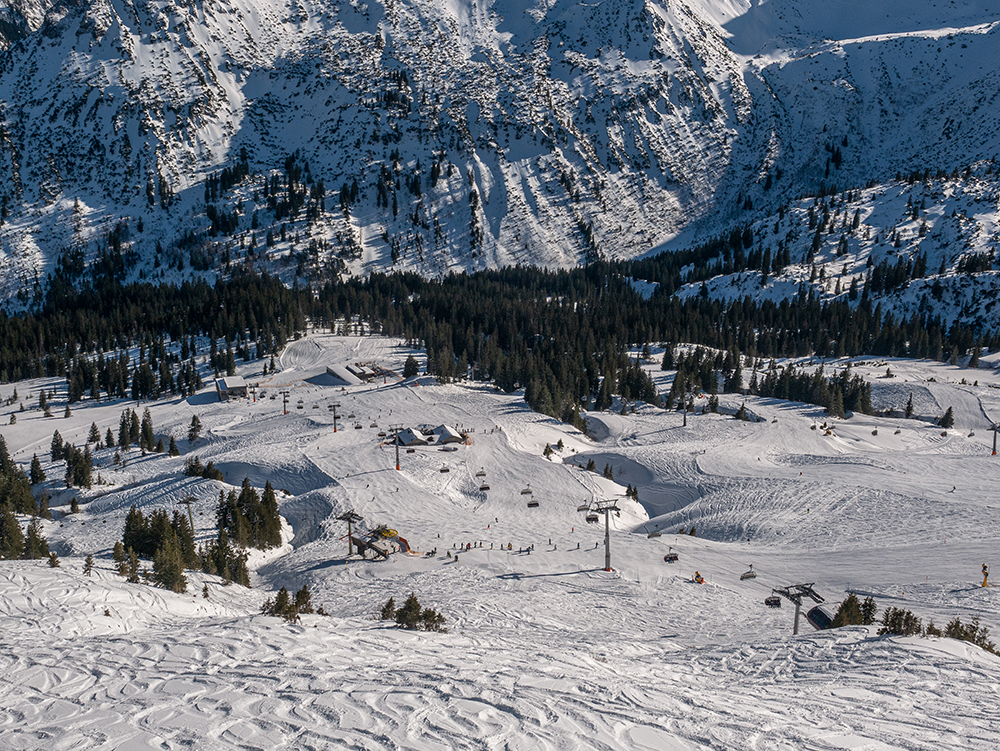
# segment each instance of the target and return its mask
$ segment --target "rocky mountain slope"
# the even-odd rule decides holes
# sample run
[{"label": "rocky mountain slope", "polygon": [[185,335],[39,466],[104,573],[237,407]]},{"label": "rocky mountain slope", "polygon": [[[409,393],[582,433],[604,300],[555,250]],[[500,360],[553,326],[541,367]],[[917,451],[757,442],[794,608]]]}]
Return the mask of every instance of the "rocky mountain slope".
[{"label": "rocky mountain slope", "polygon": [[109,252],[124,278],[174,279],[247,265],[271,269],[289,280],[397,266],[429,275],[515,263],[568,267],[596,257],[629,259],[663,247],[684,247],[748,225],[798,221],[799,235],[757,242],[802,264],[791,288],[806,277],[813,232],[798,198],[869,186],[852,201],[881,241],[902,221],[890,211],[906,176],[946,176],[969,167],[982,185],[975,191],[976,210],[948,229],[932,220],[952,207],[939,188],[920,196],[930,231],[949,234],[945,274],[960,270],[956,244],[983,253],[996,245],[998,183],[991,164],[1000,152],[1000,75],[993,64],[1000,12],[983,0],[926,8],[900,2],[827,6],[807,0],[654,2],[607,0],[601,3],[415,0],[376,2],[229,0],[211,4],[95,0],[72,4],[14,3],[0,9],[0,155],[0,266],[4,298],[29,302],[35,284],[57,269],[72,274]]}]

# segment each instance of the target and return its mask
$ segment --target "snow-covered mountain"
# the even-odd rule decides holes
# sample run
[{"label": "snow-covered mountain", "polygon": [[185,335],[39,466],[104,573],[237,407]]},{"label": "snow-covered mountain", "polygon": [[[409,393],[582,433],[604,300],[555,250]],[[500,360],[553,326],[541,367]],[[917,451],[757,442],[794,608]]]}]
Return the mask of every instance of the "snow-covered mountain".
[{"label": "snow-covered mountain", "polygon": [[[877,217],[895,197],[896,175],[951,173],[972,165],[983,184],[976,225],[947,231],[996,241],[997,179],[988,169],[1000,151],[1000,75],[994,63],[1000,13],[988,0],[931,5],[901,2],[823,4],[807,0],[538,2],[405,0],[361,2],[234,0],[206,4],[96,0],[88,3],[9,3],[0,12],[0,177],[0,264],[5,298],[50,273],[59,255],[81,249],[84,259],[112,240],[128,254],[131,275],[167,279],[244,263],[275,269],[287,277],[400,266],[428,275],[522,262],[551,266],[576,265],[591,257],[630,258],[663,247],[680,247],[755,221],[773,224],[778,210],[801,196],[870,185],[856,200],[865,217]],[[928,195],[923,209],[931,215],[948,201]]]}]

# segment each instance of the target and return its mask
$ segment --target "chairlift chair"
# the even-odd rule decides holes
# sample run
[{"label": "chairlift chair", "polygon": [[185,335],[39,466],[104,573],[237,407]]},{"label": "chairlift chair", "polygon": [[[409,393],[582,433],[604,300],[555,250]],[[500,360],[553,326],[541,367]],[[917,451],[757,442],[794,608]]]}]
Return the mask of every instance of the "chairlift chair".
[{"label": "chairlift chair", "polygon": [[361,423],[355,423],[354,428],[357,429],[362,429],[363,425],[362,427]]},{"label": "chairlift chair", "polygon": [[578,512],[584,512],[589,510],[590,506],[589,504],[581,504],[577,509]]},{"label": "chairlift chair", "polygon": [[894,433],[894,435],[898,435],[902,433],[901,429],[897,428]]},{"label": "chairlift chair", "polygon": [[528,486],[520,491],[521,495],[532,495],[532,491],[529,484]]},{"label": "chairlift chair", "polygon": [[377,435],[377,437],[382,438],[388,437],[385,431],[380,431]]},{"label": "chairlift chair", "polygon": [[413,448],[407,448],[406,451],[407,454],[410,454],[415,453],[415,449]]},{"label": "chairlift chair", "polygon": [[478,478],[479,477],[485,477],[486,475],[485,470],[481,469],[474,475]]},{"label": "chairlift chair", "polygon": [[753,569],[753,564],[750,564],[748,571],[740,575],[740,580],[743,581],[748,580],[755,579],[757,575],[756,574]]},{"label": "chairlift chair", "polygon": [[484,492],[490,490],[490,486],[488,484],[484,483],[484,484],[480,485],[479,490]]},{"label": "chairlift chair", "polygon": [[377,428],[378,426],[376,422],[372,422],[370,425],[371,428]]},{"label": "chairlift chair", "polygon": [[652,532],[648,533],[647,538],[655,538],[660,537],[662,536],[660,531],[659,530],[655,530]]},{"label": "chairlift chair", "polygon": [[974,430],[970,430],[970,432],[968,435],[969,438],[976,436]]},{"label": "chairlift chair", "polygon": [[352,413],[348,415],[348,419],[355,419],[355,414]]},{"label": "chairlift chair", "polygon": [[679,556],[677,553],[672,551],[672,546],[668,548],[668,553],[664,557],[664,562],[669,563],[673,563],[678,562]]},{"label": "chairlift chair", "polygon": [[765,598],[764,603],[767,606],[773,608],[781,608],[781,597],[774,595],[772,595]]},{"label": "chairlift chair", "polygon": [[599,516],[595,513],[589,513],[585,518],[587,523],[595,523],[599,521]]},{"label": "chairlift chair", "polygon": [[531,499],[533,500],[528,501],[527,506],[529,508],[535,508],[539,507],[539,503],[537,500]]},{"label": "chairlift chair", "polygon": [[446,466],[442,466],[439,471],[441,472],[439,473],[446,473],[450,472],[450,468]]}]

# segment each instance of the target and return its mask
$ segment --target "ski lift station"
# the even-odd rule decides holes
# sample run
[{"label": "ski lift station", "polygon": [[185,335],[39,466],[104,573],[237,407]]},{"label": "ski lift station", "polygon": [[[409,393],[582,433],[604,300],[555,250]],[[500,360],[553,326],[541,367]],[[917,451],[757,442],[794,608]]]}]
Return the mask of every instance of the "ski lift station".
[{"label": "ski lift station", "polygon": [[411,428],[406,428],[398,433],[398,440],[401,445],[409,447],[421,445],[426,445],[430,442],[427,436],[415,429]]},{"label": "ski lift station", "polygon": [[335,381],[334,385],[341,386],[356,386],[362,384],[362,380],[350,370],[349,366],[341,364],[326,366],[326,374],[332,377]]},{"label": "ski lift station", "polygon": [[220,401],[227,401],[231,398],[247,397],[248,393],[247,383],[242,376],[228,376],[217,379],[216,384],[217,393]]},{"label": "ski lift station", "polygon": [[463,442],[464,438],[457,430],[447,425],[442,424],[434,428],[431,432],[436,438],[438,444],[457,443]]}]

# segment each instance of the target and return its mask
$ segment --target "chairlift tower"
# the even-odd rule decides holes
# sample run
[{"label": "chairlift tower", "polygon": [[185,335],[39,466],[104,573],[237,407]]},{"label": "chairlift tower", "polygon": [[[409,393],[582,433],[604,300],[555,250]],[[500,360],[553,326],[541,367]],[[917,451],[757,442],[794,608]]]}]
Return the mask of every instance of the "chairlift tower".
[{"label": "chairlift tower", "polygon": [[333,412],[333,417],[334,433],[338,432],[337,431],[337,421],[339,417],[337,413],[337,409],[341,406],[339,402],[329,405]]},{"label": "chairlift tower", "polygon": [[992,451],[992,455],[995,456],[997,455],[997,433],[1000,428],[1000,424],[993,424],[992,430],[994,434]]},{"label": "chairlift tower", "polygon": [[397,472],[401,469],[400,465],[399,448],[399,434],[403,427],[403,424],[394,424],[389,426],[389,429],[393,432],[394,436],[396,467]]},{"label": "chairlift tower", "polygon": [[803,597],[809,597],[819,604],[825,600],[813,590],[813,583],[791,585],[784,588],[776,588],[772,589],[772,593],[784,597],[795,604],[793,635],[798,635],[801,605]]},{"label": "chairlift tower", "polygon": [[183,500],[176,502],[180,505],[186,505],[190,523],[192,534],[195,534],[195,526],[193,520],[193,516],[191,508],[192,503],[196,502],[198,499],[191,495],[186,495]]},{"label": "chairlift tower", "polygon": [[594,505],[584,510],[588,513],[594,512],[599,513],[604,513],[605,517],[605,570],[609,572],[613,570],[611,566],[610,539],[610,513],[621,511],[616,499],[597,500]]},{"label": "chairlift tower", "polygon": [[283,398],[283,414],[287,416],[287,405],[289,402],[290,392],[286,390],[280,392]]},{"label": "chairlift tower", "polygon": [[350,510],[336,517],[339,520],[347,522],[348,526],[348,556],[353,555],[353,544],[352,540],[353,532],[353,524],[363,521],[363,517],[352,510]]}]

